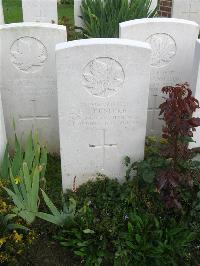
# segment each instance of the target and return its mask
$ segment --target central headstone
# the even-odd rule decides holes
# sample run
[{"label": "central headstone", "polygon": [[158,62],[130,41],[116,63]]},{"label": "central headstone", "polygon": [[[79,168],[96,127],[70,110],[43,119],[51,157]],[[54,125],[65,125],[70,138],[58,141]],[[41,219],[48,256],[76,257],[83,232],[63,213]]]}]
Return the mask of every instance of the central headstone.
[{"label": "central headstone", "polygon": [[57,0],[22,0],[23,17],[23,21],[26,22],[34,22],[53,23],[58,23],[57,4]]},{"label": "central headstone", "polygon": [[192,74],[192,69],[195,45],[196,40],[198,37],[199,29],[198,25],[194,22],[184,20],[164,18],[156,18],[150,19],[142,19],[125,22],[120,24],[120,38],[131,39],[148,42],[152,48],[151,73],[151,77],[148,112],[147,133],[149,135],[160,135],[162,128],[162,120],[159,119],[159,112],[160,114],[159,106],[163,100],[163,96],[160,90],[165,86],[174,86],[178,83],[190,82]]},{"label": "central headstone", "polygon": [[49,152],[59,152],[59,139],[58,126],[57,103],[56,67],[55,64],[55,45],[66,40],[66,31],[65,27],[51,24],[29,23],[19,23],[17,24],[9,24],[4,26],[0,26],[0,44],[1,70],[1,84],[2,100],[4,112],[7,136],[10,143],[13,138],[13,119],[15,120],[16,128],[19,137],[29,134],[32,129],[37,130],[38,128],[42,144],[47,144]]},{"label": "central headstone", "polygon": [[58,89],[59,121],[62,168],[63,184],[63,188],[72,188],[74,179],[77,181],[77,185],[84,183],[98,172],[116,178],[122,179],[125,174],[125,168],[123,162],[125,156],[130,156],[133,161],[143,159],[144,151],[145,134],[149,84],[150,74],[150,62],[151,50],[149,45],[141,42],[135,42],[127,40],[113,39],[92,39],[71,42],[57,45],[57,67]]},{"label": "central headstone", "polygon": [[187,19],[193,21],[198,22],[196,23],[200,24],[200,0],[174,0],[173,2],[172,17],[177,18]]}]

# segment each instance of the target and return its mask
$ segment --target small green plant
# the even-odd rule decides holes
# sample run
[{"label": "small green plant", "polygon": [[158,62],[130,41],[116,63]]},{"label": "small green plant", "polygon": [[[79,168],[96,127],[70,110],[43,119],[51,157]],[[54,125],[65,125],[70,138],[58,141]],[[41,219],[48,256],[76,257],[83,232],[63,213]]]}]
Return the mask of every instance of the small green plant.
[{"label": "small green plant", "polygon": [[152,1],[153,0],[103,0],[105,1],[99,0],[83,0],[81,8],[82,16],[83,24],[84,22],[83,31],[84,35],[89,38],[99,38],[108,37],[112,38],[115,37],[119,37],[119,23],[129,20],[142,18],[153,17],[155,16],[157,9],[149,12]]},{"label": "small green plant", "polygon": [[15,206],[12,210],[12,211],[15,215],[20,217],[24,220],[29,224],[33,223],[36,217],[37,211],[38,213],[39,197],[39,174],[40,170],[38,166],[30,173],[28,168],[27,163],[23,163],[23,168],[20,173],[20,176],[18,180],[13,177],[12,172],[10,174],[11,183],[13,188],[13,192],[11,189],[4,187],[4,188],[12,200],[15,205]]},{"label": "small green plant", "polygon": [[26,246],[29,246],[35,238],[33,231],[29,230],[23,221],[23,220],[18,217],[14,214],[10,214],[13,206],[10,202],[8,197],[6,197],[6,194],[3,188],[6,185],[7,181],[1,179],[0,184],[0,264],[5,265],[16,265],[17,259],[24,251]]},{"label": "small green plant", "polygon": [[63,202],[63,210],[61,211],[60,212],[43,190],[42,191],[43,198],[47,206],[51,212],[53,214],[50,214],[42,212],[38,212],[37,215],[40,218],[44,220],[54,224],[61,227],[68,226],[68,224],[72,223],[74,219],[76,208],[76,203],[74,199],[72,198],[69,199],[69,207],[63,197],[62,204]]},{"label": "small green plant", "polygon": [[26,162],[27,166],[30,171],[35,168],[35,167],[40,165],[43,168],[40,172],[41,179],[44,178],[46,169],[47,159],[47,150],[45,146],[41,146],[39,143],[39,139],[38,134],[36,131],[33,137],[32,132],[31,132],[27,138],[25,147],[24,151],[23,149],[19,142],[17,135],[15,134],[14,156],[10,156],[9,151],[9,145],[7,145],[6,149],[0,169],[0,176],[5,179],[9,178],[10,174],[10,168],[12,173],[13,177],[18,177],[20,172],[22,168],[23,162]]},{"label": "small green plant", "polygon": [[18,140],[18,139],[15,133],[15,151],[13,156],[10,156],[7,146],[3,160],[2,164],[1,173],[2,177],[6,180],[10,182],[12,189],[10,187],[8,183],[4,188],[5,190],[11,198],[16,207],[11,210],[15,215],[20,217],[30,224],[35,220],[38,209],[39,201],[39,187],[45,184],[45,179],[44,177],[46,169],[47,159],[47,152],[46,147],[41,147],[37,133],[36,132],[33,138],[31,132],[27,139],[24,152]]}]

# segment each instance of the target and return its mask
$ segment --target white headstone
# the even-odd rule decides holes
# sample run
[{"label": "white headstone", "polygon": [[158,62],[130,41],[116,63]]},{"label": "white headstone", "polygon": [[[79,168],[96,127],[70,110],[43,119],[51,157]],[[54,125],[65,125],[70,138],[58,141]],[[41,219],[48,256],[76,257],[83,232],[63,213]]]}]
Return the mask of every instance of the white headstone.
[{"label": "white headstone", "polygon": [[148,111],[147,134],[149,135],[160,134],[162,127],[162,120],[158,119],[160,110],[158,109],[161,102],[163,101],[161,91],[164,86],[173,86],[180,83],[190,82],[192,72],[192,68],[195,45],[195,42],[198,36],[199,29],[198,24],[188,21],[176,19],[158,18],[152,19],[143,19],[126,22],[120,24],[120,37],[138,40],[148,42],[152,47],[153,51],[151,65],[151,79],[149,101]]},{"label": "white headstone", "polygon": [[55,45],[66,40],[66,31],[65,27],[51,24],[29,23],[19,23],[17,24],[9,24],[0,26],[0,38],[1,48],[0,55],[2,63],[2,71],[1,75],[2,81],[1,89],[2,93],[2,98],[7,136],[10,142],[13,138],[13,129],[12,122],[14,118],[17,128],[17,132],[19,136],[29,134],[31,129],[38,129],[40,137],[42,143],[47,143],[49,152],[59,152],[59,138],[58,127],[57,104],[56,66],[55,63]]},{"label": "white headstone", "polygon": [[3,9],[2,0],[0,0],[0,24],[4,24],[4,18]]},{"label": "white headstone", "polygon": [[151,50],[149,45],[141,42],[116,39],[103,39],[97,39],[83,40],[60,44],[56,48],[57,56],[58,96],[60,137],[63,184],[63,188],[72,188],[73,182],[75,176],[78,185],[82,184],[98,172],[102,173],[110,177],[123,178],[125,174],[125,169],[123,163],[124,156],[129,156],[134,160],[139,160],[143,158],[146,126],[146,120],[150,74],[150,62]]},{"label": "white headstone", "polygon": [[1,163],[4,153],[7,141],[6,137],[5,128],[4,120],[3,111],[1,99],[1,93],[0,95],[0,165],[1,167]]},{"label": "white headstone", "polygon": [[[200,40],[197,40],[195,50],[195,58],[193,66],[193,73],[192,88],[194,97],[200,102]],[[194,136],[193,138],[195,142],[190,144],[190,146],[191,148],[200,147],[200,127],[198,127],[196,131],[195,133],[194,131]],[[194,117],[200,117],[200,109],[197,109],[197,110],[194,115]]]},{"label": "white headstone", "polygon": [[34,22],[53,23],[58,23],[57,4],[57,0],[22,0],[23,18],[24,22]]},{"label": "white headstone", "polygon": [[81,13],[81,6],[82,0],[74,0],[74,20],[75,26],[80,27],[84,26],[83,25],[83,22],[81,18],[80,19]]},{"label": "white headstone", "polygon": [[193,21],[198,22],[196,23],[200,24],[200,0],[173,0],[172,17],[177,18],[187,19]]},{"label": "white headstone", "polygon": [[[83,27],[83,22],[81,18],[80,19],[81,15],[81,7],[80,9],[82,1],[83,0],[74,0],[74,16],[75,26],[79,27]],[[158,0],[152,0],[151,6],[150,9],[151,11],[155,9],[158,3]]]}]

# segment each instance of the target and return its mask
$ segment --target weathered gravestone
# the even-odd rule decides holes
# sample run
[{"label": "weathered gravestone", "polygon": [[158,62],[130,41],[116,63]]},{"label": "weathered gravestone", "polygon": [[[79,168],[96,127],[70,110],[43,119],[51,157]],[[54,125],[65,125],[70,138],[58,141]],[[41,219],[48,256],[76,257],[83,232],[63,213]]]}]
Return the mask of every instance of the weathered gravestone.
[{"label": "weathered gravestone", "polygon": [[57,4],[57,0],[22,0],[23,18],[24,22],[37,22],[58,23]]},{"label": "weathered gravestone", "polygon": [[160,110],[158,108],[160,104],[163,100],[161,91],[162,87],[169,85],[173,86],[180,83],[190,82],[192,72],[192,68],[195,45],[195,42],[198,36],[199,27],[196,23],[189,21],[176,19],[157,18],[152,19],[143,19],[126,22],[120,24],[120,37],[123,38],[149,42],[153,50],[151,64],[151,78],[148,110],[147,133],[149,135],[161,133],[162,125],[162,120],[158,119]]},{"label": "weathered gravestone", "polygon": [[1,93],[0,95],[0,165],[1,167],[1,163],[5,149],[7,140],[6,139],[5,127],[4,120],[3,111],[1,99]]},{"label": "weathered gravestone", "polygon": [[[83,27],[83,22],[81,18],[81,6],[82,0],[74,0],[74,17],[75,25],[78,27]],[[150,8],[151,11],[155,9],[157,5],[158,1],[159,0],[152,0],[152,2]]]},{"label": "weathered gravestone", "polygon": [[[200,102],[200,40],[197,40],[195,50],[194,62],[193,67],[193,73],[192,78],[193,76],[192,83],[192,89],[194,97]],[[200,128],[198,127],[194,133],[194,138],[193,138],[195,142],[191,143],[190,146],[192,148],[196,147],[200,147]],[[195,112],[194,117],[200,117],[200,109],[199,109]]]},{"label": "weathered gravestone", "polygon": [[2,64],[1,82],[2,100],[4,112],[7,136],[10,141],[13,137],[13,129],[12,122],[14,118],[17,128],[17,132],[19,136],[29,134],[31,129],[38,129],[42,143],[47,143],[50,152],[59,152],[59,146],[58,120],[57,111],[57,92],[56,77],[55,54],[55,45],[66,40],[66,31],[65,27],[51,24],[29,23],[19,23],[17,24],[9,24],[4,26],[0,26],[0,37],[1,49],[0,53]]},{"label": "weathered gravestone", "polygon": [[79,185],[86,181],[93,175],[100,172],[111,177],[122,178],[125,174],[123,160],[126,155],[131,157],[134,160],[139,160],[143,158],[146,126],[146,120],[150,74],[150,60],[151,50],[148,44],[126,40],[114,39],[92,39],[71,42],[57,45],[57,65],[59,120],[62,167],[63,184],[63,188],[72,188],[74,178],[76,177],[77,184]]},{"label": "weathered gravestone", "polygon": [[3,9],[2,0],[0,0],[0,24],[4,24],[4,20]]},{"label": "weathered gravestone", "polygon": [[173,3],[172,13],[172,17],[177,18],[179,18],[191,20],[197,22],[199,25],[200,23],[200,0],[174,0]]}]

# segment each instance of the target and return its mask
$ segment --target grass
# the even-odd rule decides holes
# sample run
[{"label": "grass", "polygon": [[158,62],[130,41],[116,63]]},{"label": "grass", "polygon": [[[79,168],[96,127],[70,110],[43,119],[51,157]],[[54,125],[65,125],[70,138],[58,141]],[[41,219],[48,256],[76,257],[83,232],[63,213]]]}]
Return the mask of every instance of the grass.
[{"label": "grass", "polygon": [[[22,5],[21,0],[3,0],[3,4],[4,14],[5,23],[13,23],[22,22],[23,20],[22,9]],[[74,24],[74,19],[73,4],[65,4],[61,5],[58,5],[58,16],[60,20],[63,16],[64,16],[68,18],[70,20],[71,24]]]},{"label": "grass", "polygon": [[4,14],[5,23],[14,23],[21,22],[23,21],[22,8],[21,0],[3,0],[3,4]]}]

